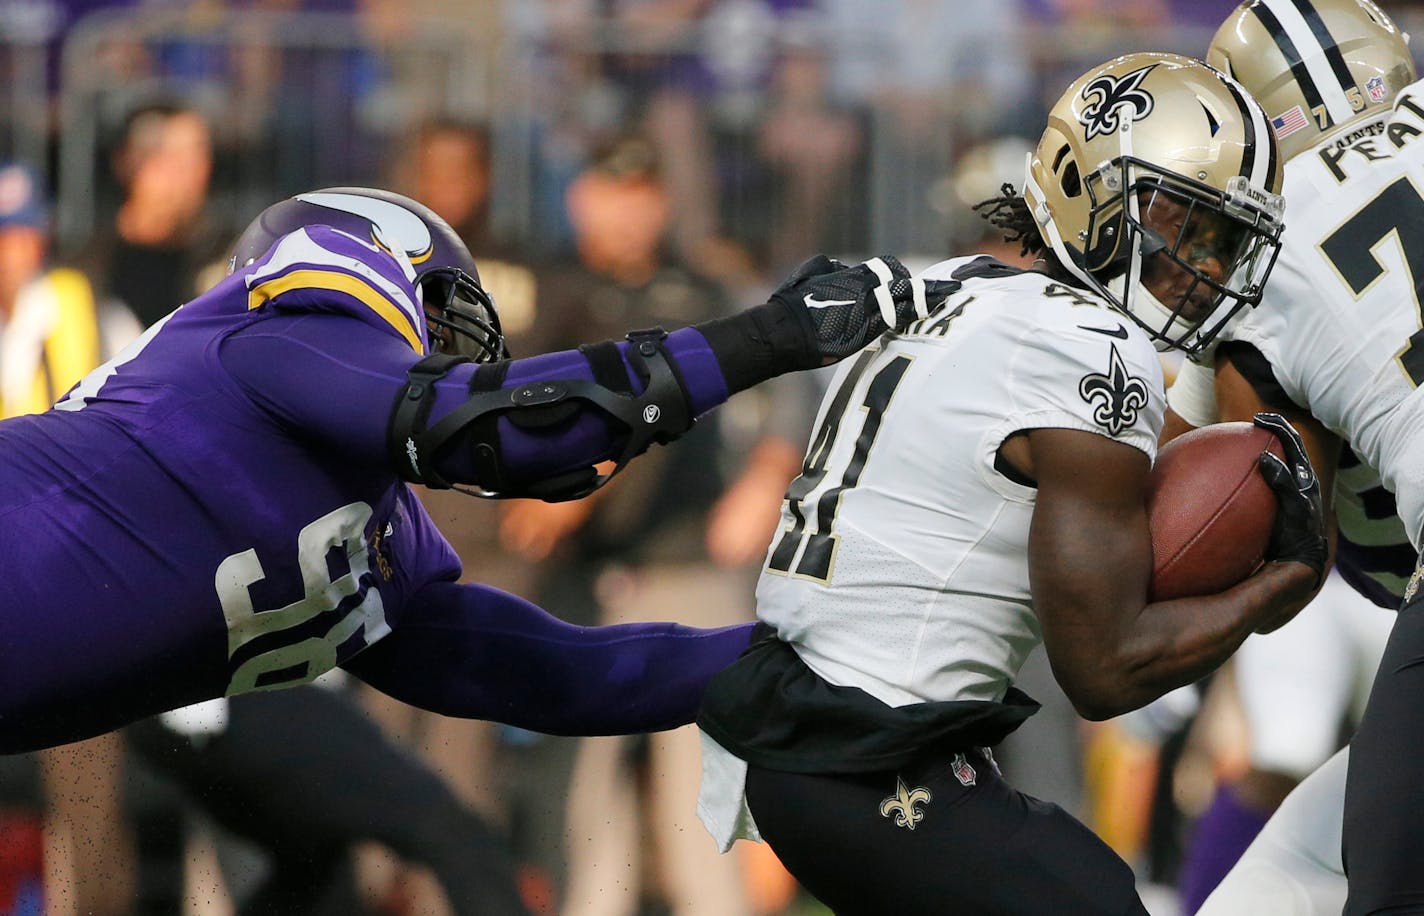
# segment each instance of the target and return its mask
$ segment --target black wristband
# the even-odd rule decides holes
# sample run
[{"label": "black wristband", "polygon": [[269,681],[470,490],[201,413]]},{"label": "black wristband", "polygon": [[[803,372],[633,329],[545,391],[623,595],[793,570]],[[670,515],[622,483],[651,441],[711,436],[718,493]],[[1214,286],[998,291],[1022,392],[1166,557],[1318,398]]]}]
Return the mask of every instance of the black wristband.
[{"label": "black wristband", "polygon": [[694,326],[707,340],[718,362],[730,393],[741,391],[788,371],[816,368],[821,365],[822,358],[815,345],[815,328],[810,316],[797,306],[776,299],[729,317],[711,320]]}]

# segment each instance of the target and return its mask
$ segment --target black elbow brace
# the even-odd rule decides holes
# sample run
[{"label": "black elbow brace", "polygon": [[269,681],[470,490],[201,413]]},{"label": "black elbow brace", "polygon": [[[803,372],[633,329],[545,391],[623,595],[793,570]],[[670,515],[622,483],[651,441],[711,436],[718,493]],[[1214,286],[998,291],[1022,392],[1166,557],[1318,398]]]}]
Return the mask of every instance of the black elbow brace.
[{"label": "black elbow brace", "polygon": [[[463,359],[434,354],[411,367],[406,384],[396,399],[388,429],[388,451],[402,479],[436,489],[455,489],[486,498],[538,498],[551,502],[579,498],[604,485],[654,442],[669,443],[692,425],[688,395],[662,343],[667,333],[657,330],[629,333],[628,359],[643,382],[642,394],[633,395],[622,360],[612,342],[580,348],[592,366],[595,380],[542,380],[504,389],[502,372],[477,372],[471,383],[470,398],[431,427],[425,427],[434,401],[434,385]],[[502,464],[495,422],[504,415],[521,428],[538,429],[562,422],[590,404],[627,428],[627,437],[610,473],[599,475],[590,467],[538,481],[514,484]],[[477,488],[455,487],[433,467],[441,455],[462,441],[471,449],[478,476]]]}]

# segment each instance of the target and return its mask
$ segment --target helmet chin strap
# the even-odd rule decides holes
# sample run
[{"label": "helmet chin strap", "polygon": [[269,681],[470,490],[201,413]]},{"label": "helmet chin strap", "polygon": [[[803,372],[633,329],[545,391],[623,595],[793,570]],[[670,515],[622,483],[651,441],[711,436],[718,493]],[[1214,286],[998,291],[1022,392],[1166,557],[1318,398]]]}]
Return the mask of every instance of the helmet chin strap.
[{"label": "helmet chin strap", "polygon": [[[1142,237],[1139,233],[1128,253],[1127,271],[1108,283],[1127,312],[1144,326],[1155,331],[1152,340],[1155,348],[1161,353],[1174,349],[1176,341],[1183,343],[1193,328],[1171,309],[1161,302],[1149,288],[1142,283],[1143,256]],[[1130,172],[1134,167],[1129,160],[1125,166],[1121,179],[1123,183],[1122,198],[1124,207],[1135,225],[1146,228],[1137,194],[1129,193],[1135,182],[1135,176]],[[1121,154],[1125,161],[1132,153],[1132,121],[1128,120],[1119,132]]]},{"label": "helmet chin strap", "polygon": [[[1162,304],[1147,287],[1138,282],[1135,286],[1131,303],[1124,308],[1144,326],[1150,328],[1157,334],[1174,339],[1181,333],[1185,333],[1188,329],[1178,316],[1173,316],[1173,310]],[[1126,294],[1128,277],[1125,273],[1107,282],[1107,286],[1123,303],[1129,303]],[[1155,348],[1161,353],[1173,349],[1173,344],[1155,335],[1152,339]]]},{"label": "helmet chin strap", "polygon": [[[1105,284],[1080,266],[1069,251],[1045,202],[1046,196],[1032,175],[1032,154],[1028,155],[1026,162],[1024,185],[1040,203],[1033,214],[1049,246],[1065,269],[1089,288],[1120,304],[1119,309],[1142,322],[1142,317],[1133,315],[1133,307],[1128,295],[1128,274],[1120,275]],[[1171,314],[1148,290],[1140,285],[1141,253],[1133,250],[1130,257],[1129,271],[1133,276],[1134,291],[1144,300],[1153,314],[1160,313],[1160,324],[1166,324]],[[1171,347],[1153,337],[1153,341],[1160,351]],[[1138,213],[1135,199],[1130,202],[1135,219]],[[1130,149],[1130,139],[1123,137],[1121,144]]]},{"label": "helmet chin strap", "polygon": [[1033,209],[1032,216],[1040,228],[1045,240],[1065,270],[1094,290],[1102,291],[1103,286],[1076,262],[1060,234],[1046,203],[1046,195],[1033,176],[1032,169],[1033,152],[1026,154],[1025,162],[1024,189],[1025,193],[1031,193],[1039,203]]}]

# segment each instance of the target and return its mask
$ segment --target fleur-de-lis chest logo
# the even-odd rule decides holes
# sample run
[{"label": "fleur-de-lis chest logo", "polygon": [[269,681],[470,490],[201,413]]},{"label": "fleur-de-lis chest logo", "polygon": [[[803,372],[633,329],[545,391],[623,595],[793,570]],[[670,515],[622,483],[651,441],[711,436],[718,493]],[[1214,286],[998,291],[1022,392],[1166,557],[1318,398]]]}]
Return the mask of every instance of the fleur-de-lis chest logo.
[{"label": "fleur-de-lis chest logo", "polygon": [[1079,112],[1079,119],[1085,128],[1085,139],[1090,140],[1097,136],[1116,132],[1122,124],[1122,110],[1125,106],[1131,108],[1130,117],[1133,122],[1143,119],[1153,110],[1154,100],[1151,94],[1140,88],[1144,79],[1156,65],[1155,63],[1118,77],[1107,73],[1089,82],[1081,91],[1082,97],[1090,102]]},{"label": "fleur-de-lis chest logo", "polygon": [[1110,345],[1110,364],[1107,374],[1091,373],[1080,379],[1079,394],[1089,404],[1094,406],[1093,419],[1115,436],[1135,423],[1141,410],[1147,406],[1149,398],[1148,387],[1142,379],[1130,375],[1115,345]]},{"label": "fleur-de-lis chest logo", "polygon": [[927,788],[919,787],[908,789],[901,778],[897,774],[896,793],[882,801],[879,809],[882,816],[889,818],[893,817],[894,824],[899,827],[903,827],[913,831],[918,823],[925,817],[924,812],[919,806],[927,805],[932,799],[932,794]]}]

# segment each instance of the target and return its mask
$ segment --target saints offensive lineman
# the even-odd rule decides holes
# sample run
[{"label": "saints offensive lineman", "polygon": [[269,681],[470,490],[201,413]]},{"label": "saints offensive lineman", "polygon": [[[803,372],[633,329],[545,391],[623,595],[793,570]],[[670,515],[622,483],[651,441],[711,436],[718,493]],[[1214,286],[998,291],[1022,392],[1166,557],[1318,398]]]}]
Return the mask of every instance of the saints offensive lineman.
[{"label": "saints offensive lineman", "polygon": [[1343,899],[1340,797],[1345,794],[1344,859],[1350,873],[1348,913],[1401,912],[1424,902],[1424,871],[1419,868],[1417,831],[1424,822],[1424,787],[1417,748],[1424,747],[1424,721],[1417,712],[1424,695],[1424,672],[1409,663],[1424,650],[1424,608],[1405,587],[1424,523],[1424,402],[1417,391],[1424,378],[1424,320],[1417,285],[1424,277],[1424,84],[1417,82],[1406,36],[1368,0],[1255,0],[1240,6],[1215,35],[1207,59],[1236,76],[1266,107],[1288,160],[1284,188],[1291,222],[1272,281],[1260,305],[1225,331],[1211,370],[1185,366],[1170,396],[1178,428],[1275,409],[1298,426],[1329,495],[1344,441],[1360,464],[1339,470],[1335,507],[1340,527],[1339,569],[1353,585],[1382,604],[1405,597],[1350,753],[1348,793],[1344,751],[1295,790],[1202,910],[1209,913],[1261,913],[1260,900],[1274,899],[1277,913],[1339,913]]},{"label": "saints offensive lineman", "polygon": [[1255,300],[1272,262],[1280,214],[1278,152],[1263,114],[1236,85],[1201,63],[1172,55],[1135,53],[1081,76],[1054,108],[1019,198],[1009,194],[990,208],[994,222],[1043,256],[1042,272],[1017,270],[985,257],[952,259],[923,274],[962,283],[940,316],[883,339],[843,365],[823,403],[801,475],[793,483],[757,589],[760,637],[736,663],[712,679],[698,721],[704,732],[704,776],[698,813],[724,850],[738,837],[764,838],[805,887],[838,913],[1143,913],[1130,868],[1064,810],[1019,794],[1001,780],[987,750],[1037,708],[1011,685],[1026,654],[1042,639],[1063,689],[1083,715],[1103,719],[1135,707],[1218,666],[1249,633],[1288,621],[1318,583],[1325,559],[1318,487],[1294,436],[1277,417],[1260,418],[1284,440],[1292,467],[1268,459],[1261,466],[1284,506],[1268,565],[1221,596],[1146,604],[1151,549],[1143,502],[1165,403],[1156,346],[1199,350],[1231,312]]}]

